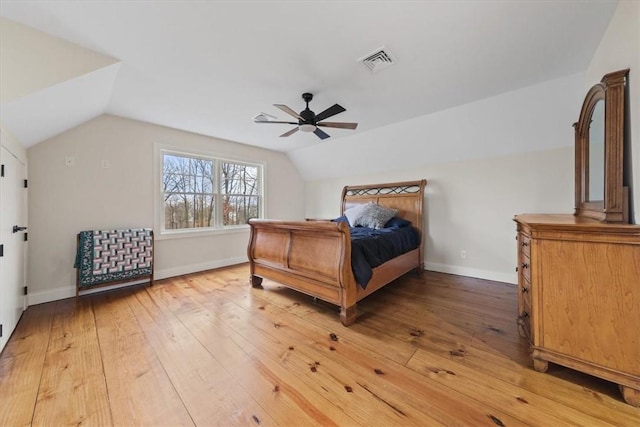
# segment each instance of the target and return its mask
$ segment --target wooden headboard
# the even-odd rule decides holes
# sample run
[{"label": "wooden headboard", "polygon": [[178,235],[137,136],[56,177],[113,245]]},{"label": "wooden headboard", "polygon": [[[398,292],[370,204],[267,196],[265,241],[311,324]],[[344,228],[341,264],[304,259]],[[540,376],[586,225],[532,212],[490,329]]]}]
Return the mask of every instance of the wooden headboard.
[{"label": "wooden headboard", "polygon": [[365,204],[369,202],[373,202],[385,207],[397,209],[399,217],[411,221],[412,225],[419,230],[421,237],[424,225],[423,220],[424,190],[428,181],[424,180],[369,185],[351,186],[346,186],[343,188],[341,204],[341,216],[345,210],[360,204]]}]

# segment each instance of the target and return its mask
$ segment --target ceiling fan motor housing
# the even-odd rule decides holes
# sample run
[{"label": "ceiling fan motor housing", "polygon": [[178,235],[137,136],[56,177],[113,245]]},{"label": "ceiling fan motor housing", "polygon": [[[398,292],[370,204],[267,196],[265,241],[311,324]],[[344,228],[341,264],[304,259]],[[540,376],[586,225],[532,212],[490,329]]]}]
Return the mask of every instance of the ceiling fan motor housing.
[{"label": "ceiling fan motor housing", "polygon": [[306,123],[315,125],[315,120],[316,116],[314,112],[312,111],[307,107],[306,109],[300,112],[300,116],[305,120],[299,120],[300,124],[304,124]]},{"label": "ceiling fan motor housing", "polygon": [[302,96],[303,100],[307,103],[305,110],[300,112],[300,117],[304,120],[299,120],[299,125],[310,124],[315,126],[316,122],[316,116],[314,112],[310,110],[308,104],[313,98],[313,94],[309,93],[303,93]]}]

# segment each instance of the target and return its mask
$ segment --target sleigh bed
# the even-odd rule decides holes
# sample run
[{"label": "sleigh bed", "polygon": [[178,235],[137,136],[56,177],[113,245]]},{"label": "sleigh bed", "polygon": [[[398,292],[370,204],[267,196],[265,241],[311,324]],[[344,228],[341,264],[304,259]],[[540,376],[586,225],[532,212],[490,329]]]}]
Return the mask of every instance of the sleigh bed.
[{"label": "sleigh bed", "polygon": [[[291,221],[263,220],[253,219],[249,221],[251,229],[248,251],[252,287],[260,287],[263,277],[330,303],[340,306],[340,320],[346,326],[351,325],[357,318],[356,302],[410,271],[423,269],[423,226],[423,208],[425,180],[360,186],[348,186],[343,189],[341,203],[341,216],[356,206],[373,203],[383,207],[398,210],[395,217],[410,222],[417,235],[417,246],[410,250],[373,268],[366,284],[358,284],[352,268],[352,234],[348,222],[323,220]],[[376,234],[384,234],[388,230],[382,229]],[[359,227],[354,233],[362,231]]]}]

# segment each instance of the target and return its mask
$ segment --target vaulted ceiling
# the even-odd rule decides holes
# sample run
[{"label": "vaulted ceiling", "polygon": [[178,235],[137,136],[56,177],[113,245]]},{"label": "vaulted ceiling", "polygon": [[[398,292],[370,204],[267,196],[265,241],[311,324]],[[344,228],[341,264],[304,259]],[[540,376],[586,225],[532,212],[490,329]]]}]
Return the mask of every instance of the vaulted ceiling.
[{"label": "vaulted ceiling", "polygon": [[[57,1],[1,0],[0,15],[110,58],[92,72],[80,70],[75,76],[29,93],[2,98],[2,120],[28,147],[104,112],[285,152],[320,143],[314,135],[297,133],[288,138],[278,138],[292,126],[253,124],[252,117],[262,112],[287,120],[291,119],[272,104],[285,104],[297,111],[303,110],[302,92],[313,92],[311,107],[316,113],[337,102],[348,110],[330,120],[359,122],[358,130],[327,129],[334,139],[424,115],[585,70],[613,14],[617,1],[329,1],[292,2],[288,1]],[[396,64],[375,74],[356,60],[383,46],[392,54]]]}]

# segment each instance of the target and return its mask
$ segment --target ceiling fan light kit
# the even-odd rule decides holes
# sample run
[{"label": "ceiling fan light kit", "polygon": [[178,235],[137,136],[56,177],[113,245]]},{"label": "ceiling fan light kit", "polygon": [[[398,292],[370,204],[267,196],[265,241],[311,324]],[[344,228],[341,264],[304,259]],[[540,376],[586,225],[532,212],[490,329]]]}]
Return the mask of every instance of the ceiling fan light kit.
[{"label": "ceiling fan light kit", "polygon": [[316,115],[313,111],[309,109],[309,103],[313,98],[313,94],[309,93],[303,93],[302,97],[306,104],[306,108],[299,113],[284,104],[275,104],[273,105],[298,120],[297,122],[292,122],[273,120],[275,117],[265,113],[260,113],[253,118],[255,123],[293,124],[298,126],[279,136],[281,137],[287,137],[295,133],[299,130],[308,133],[312,132],[318,137],[323,140],[331,136],[318,127],[328,127],[355,130],[358,124],[345,122],[324,122],[322,121],[347,110],[337,103]]},{"label": "ceiling fan light kit", "polygon": [[310,124],[303,124],[299,125],[299,130],[303,132],[313,132],[318,128],[314,125]]}]

